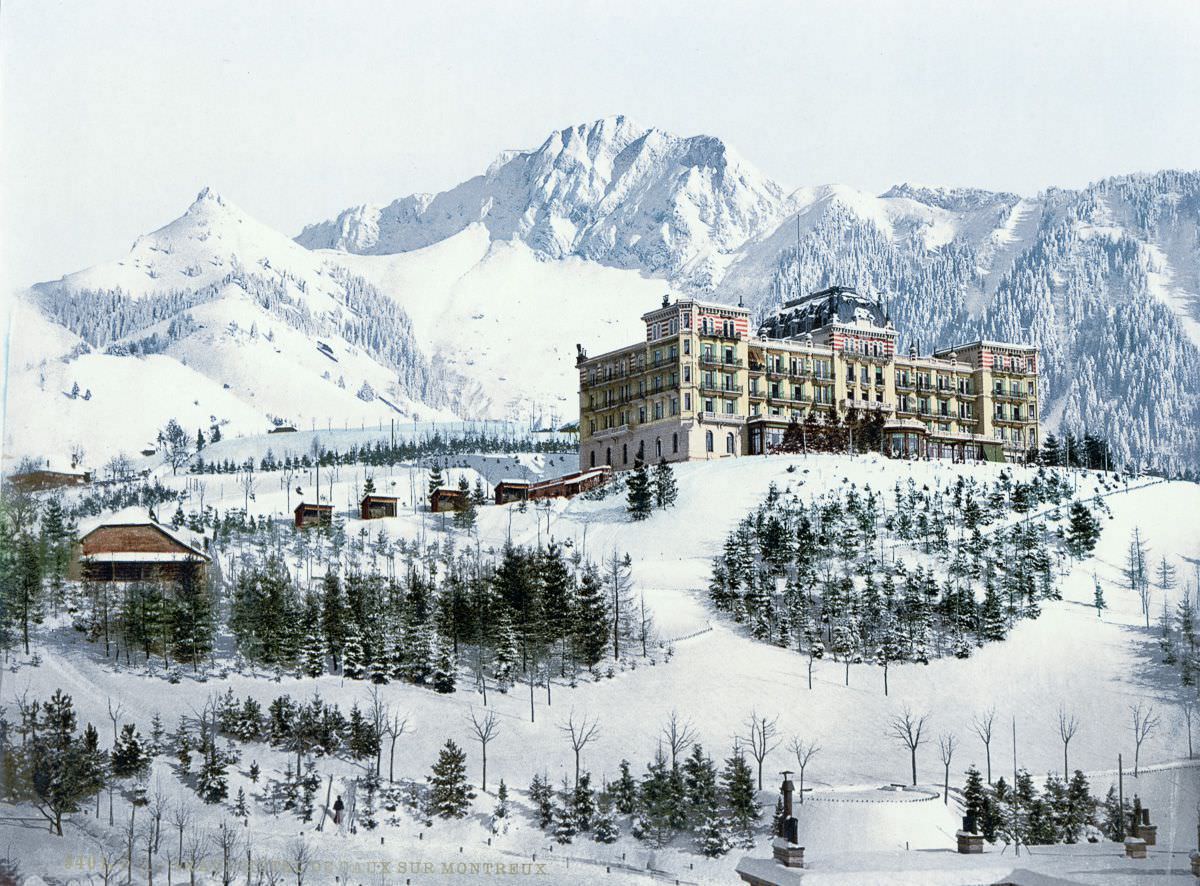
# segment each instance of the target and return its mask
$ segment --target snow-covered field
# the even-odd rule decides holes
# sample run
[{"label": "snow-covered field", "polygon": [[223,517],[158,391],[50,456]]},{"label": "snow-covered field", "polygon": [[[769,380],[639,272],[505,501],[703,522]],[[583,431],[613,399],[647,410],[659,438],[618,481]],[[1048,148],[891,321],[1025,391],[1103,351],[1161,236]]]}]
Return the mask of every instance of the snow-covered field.
[{"label": "snow-covered field", "polygon": [[[989,644],[966,660],[938,659],[927,665],[892,665],[886,698],[879,667],[854,664],[846,687],[841,663],[816,662],[813,689],[807,689],[806,658],[753,640],[713,611],[705,598],[710,565],[728,532],[772,484],[804,496],[852,483],[885,491],[910,477],[918,484],[949,485],[960,472],[994,480],[1001,468],[817,455],[723,460],[678,466],[679,501],[641,524],[627,522],[623,499],[553,501],[547,508],[481,507],[477,542],[485,552],[511,539],[534,544],[551,537],[592,559],[628,551],[634,562],[635,595],[644,596],[663,644],[636,667],[572,687],[555,683],[551,701],[538,689],[531,723],[528,691],[489,692],[488,705],[500,716],[501,732],[488,749],[489,790],[501,779],[522,792],[534,773],[546,770],[553,785],[574,769],[571,752],[558,727],[573,712],[598,718],[601,733],[581,761],[596,779],[615,777],[620,758],[630,759],[637,774],[654,753],[663,721],[671,708],[692,721],[708,754],[723,759],[752,711],[778,717],[782,738],[799,735],[822,745],[805,778],[814,792],[798,815],[813,884],[992,882],[1018,867],[1090,883],[1178,882],[1195,839],[1200,770],[1187,762],[1183,720],[1173,700],[1178,677],[1159,662],[1155,631],[1144,629],[1138,597],[1121,586],[1120,568],[1133,527],[1188,580],[1200,555],[1200,531],[1189,516],[1200,512],[1200,485],[1138,481],[1107,499],[1113,512],[1094,557],[1076,565],[1063,581],[1063,601],[1045,603],[1040,619],[1020,622],[1005,642]],[[998,726],[991,757],[997,773],[1012,772],[1014,726],[1019,764],[1038,779],[1062,766],[1056,717],[1061,706],[1077,714],[1083,725],[1070,746],[1071,767],[1090,773],[1093,792],[1102,795],[1116,778],[1117,753],[1126,755],[1125,793],[1139,793],[1159,826],[1159,846],[1139,869],[1121,858],[1115,844],[1044,847],[965,861],[951,852],[959,813],[936,797],[884,803],[879,787],[907,780],[907,751],[885,736],[885,721],[905,704],[931,713],[931,733],[953,733],[961,742],[950,773],[953,787],[969,764],[983,765],[983,747],[969,729],[973,715],[994,705]],[[496,800],[481,792],[470,819],[425,830],[411,816],[371,833],[308,833],[332,872],[339,862],[435,862],[434,873],[388,879],[377,869],[359,868],[349,882],[464,882],[461,874],[441,872],[441,863],[539,862],[549,867],[528,882],[632,882],[646,877],[599,865],[620,863],[667,872],[667,882],[731,882],[739,850],[713,862],[687,851],[685,842],[656,851],[626,835],[610,847],[582,838],[558,847],[520,811],[490,844],[484,824]],[[302,697],[315,690],[344,707],[368,697],[368,685],[335,677],[271,680],[232,672],[224,679],[173,685],[137,669],[116,671],[73,633],[61,630],[40,641],[41,665],[17,659],[0,686],[3,704],[25,691],[42,698],[60,687],[74,696],[82,720],[107,728],[107,699],[120,700],[144,732],[156,711],[169,727],[226,687],[266,703],[283,692]],[[409,714],[410,731],[397,744],[396,769],[406,777],[423,778],[447,737],[467,748],[471,779],[478,785],[478,745],[470,739],[468,714],[483,702],[464,680],[450,696],[395,682],[379,688],[388,706]],[[9,824],[0,840],[30,870],[67,877],[65,846],[87,854],[87,814],[75,816],[65,841]],[[380,491],[395,488],[405,502],[401,516],[368,524],[395,539],[443,530],[444,518],[413,509],[408,493],[424,486],[424,474],[399,467],[370,471]],[[449,480],[562,473],[575,467],[570,455],[467,459],[468,468],[450,467]],[[1142,749],[1142,777],[1133,779],[1129,706],[1140,699],[1154,705],[1163,723]],[[322,475],[322,496],[347,513],[367,470],[344,466],[336,477]],[[249,825],[255,839],[284,849],[301,826],[293,816],[275,820],[259,807]],[[250,512],[283,515],[290,498],[273,475],[262,475]],[[244,494],[230,478],[205,477],[205,504],[241,508]],[[934,741],[919,750],[920,783],[940,792],[941,770]],[[283,768],[284,755],[263,745],[244,748],[241,773],[254,757],[265,770]],[[794,762],[782,746],[766,758],[764,782],[769,791]],[[1104,587],[1109,607],[1099,619],[1092,605],[1093,573]],[[1080,496],[1097,491],[1094,475],[1078,475]],[[335,792],[353,770],[334,763]],[[230,782],[230,797],[249,782],[238,774]],[[162,762],[156,778],[173,785],[173,777]],[[356,536],[362,522],[350,517],[346,534]]]}]

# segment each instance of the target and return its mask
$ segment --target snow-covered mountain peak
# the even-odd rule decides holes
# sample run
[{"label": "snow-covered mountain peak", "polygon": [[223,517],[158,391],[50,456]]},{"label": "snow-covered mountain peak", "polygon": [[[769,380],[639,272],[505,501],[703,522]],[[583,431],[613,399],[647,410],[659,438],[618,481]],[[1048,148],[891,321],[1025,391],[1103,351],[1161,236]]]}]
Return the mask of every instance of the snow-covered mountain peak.
[{"label": "snow-covered mountain peak", "polygon": [[704,135],[684,137],[643,126],[620,114],[554,131],[534,150],[504,154],[481,175],[436,196],[411,195],[381,208],[365,206],[348,209],[332,220],[306,227],[296,239],[302,246],[365,254],[387,254],[411,251],[451,237],[471,224],[482,221],[493,240],[520,239],[545,258],[580,256],[612,266],[667,276],[684,286],[709,287],[719,280],[731,254],[749,240],[769,231],[785,213],[786,199],[783,190],[717,138]]}]

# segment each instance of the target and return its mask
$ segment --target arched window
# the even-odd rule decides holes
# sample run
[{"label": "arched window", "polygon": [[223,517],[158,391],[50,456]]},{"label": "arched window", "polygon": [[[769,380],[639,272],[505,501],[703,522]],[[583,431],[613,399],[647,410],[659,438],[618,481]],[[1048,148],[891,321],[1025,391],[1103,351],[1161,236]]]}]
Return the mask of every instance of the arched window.
[{"label": "arched window", "polygon": [[728,433],[726,440],[726,450],[727,454],[735,454],[735,439],[733,433]]},{"label": "arched window", "polygon": [[596,454],[594,450],[590,452],[590,467],[594,468],[596,464]]},{"label": "arched window", "polygon": [[622,444],[622,454],[623,464],[628,464],[628,448],[627,444]]},{"label": "arched window", "polygon": [[679,448],[678,439],[678,434],[673,432],[672,439],[672,453],[678,453],[678,446]]},{"label": "arched window", "polygon": [[610,466],[612,465],[612,454],[611,447],[606,448],[606,464]]},{"label": "arched window", "polygon": [[639,441],[637,454],[637,458],[644,461],[645,459],[645,454],[644,439],[643,441]]},{"label": "arched window", "polygon": [[707,453],[712,453],[714,450],[714,440],[712,431],[708,430],[705,435],[706,449]]},{"label": "arched window", "polygon": [[662,443],[661,438],[656,438],[656,444],[655,442],[656,452],[656,458],[661,459],[663,455],[662,448]]}]

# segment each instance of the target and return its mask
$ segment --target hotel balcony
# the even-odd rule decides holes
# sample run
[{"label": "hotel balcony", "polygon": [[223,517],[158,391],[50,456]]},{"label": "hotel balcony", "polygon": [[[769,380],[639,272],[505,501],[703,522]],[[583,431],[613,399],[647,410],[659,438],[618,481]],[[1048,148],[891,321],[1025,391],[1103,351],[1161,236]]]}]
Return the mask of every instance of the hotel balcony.
[{"label": "hotel balcony", "polygon": [[746,421],[746,417],[738,414],[734,414],[711,412],[700,412],[699,417],[701,421],[725,424],[744,424]]},{"label": "hotel balcony", "polygon": [[701,381],[700,386],[702,391],[734,395],[739,395],[742,391],[742,386],[735,384],[731,385],[719,384],[715,382],[709,383]]},{"label": "hotel balcony", "polygon": [[699,357],[701,365],[740,367],[743,362],[740,358],[735,357],[731,359],[726,359],[722,356],[718,355],[705,355],[703,354]]},{"label": "hotel balcony", "polygon": [[627,424],[623,424],[615,427],[599,430],[592,435],[592,439],[603,439],[620,435],[628,432],[631,427]]}]

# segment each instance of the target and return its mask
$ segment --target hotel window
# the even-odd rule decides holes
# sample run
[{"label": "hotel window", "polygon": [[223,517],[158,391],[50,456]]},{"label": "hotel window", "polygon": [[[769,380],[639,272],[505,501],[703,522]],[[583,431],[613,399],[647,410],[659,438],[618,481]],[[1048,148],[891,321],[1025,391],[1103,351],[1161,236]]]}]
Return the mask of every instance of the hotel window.
[{"label": "hotel window", "polygon": [[611,447],[606,448],[606,462],[610,467],[612,464],[612,452]]},{"label": "hotel window", "polygon": [[690,411],[692,407],[691,399],[692,395],[689,393],[684,393],[684,409]]},{"label": "hotel window", "polygon": [[671,398],[670,403],[670,411],[671,415],[677,415],[679,411],[679,402],[677,398]]},{"label": "hotel window", "polygon": [[866,385],[869,383],[870,376],[869,369],[865,364],[860,369],[860,378],[861,384]]},{"label": "hotel window", "polygon": [[592,419],[589,424],[590,425],[589,430],[590,433],[593,434],[596,432],[596,422]]},{"label": "hotel window", "polygon": [[883,369],[880,367],[876,367],[875,374],[875,383],[877,386],[881,386],[884,384],[884,380]]},{"label": "hotel window", "polygon": [[672,433],[672,453],[678,453],[678,433]]},{"label": "hotel window", "polygon": [[1004,367],[1004,360],[1002,356],[998,355],[993,355],[993,370],[1002,370]]},{"label": "hotel window", "polygon": [[673,318],[669,322],[669,334],[674,335],[677,331],[677,320]]},{"label": "hotel window", "polygon": [[846,381],[849,383],[853,383],[855,379],[854,370],[853,364],[848,364],[846,368]]},{"label": "hotel window", "polygon": [[[690,329],[692,325],[692,317],[690,311],[686,312],[682,315],[683,319],[683,327],[686,329]],[[685,344],[685,350],[686,348],[686,342]]]},{"label": "hotel window", "polygon": [[683,368],[683,381],[686,383],[690,383],[691,379],[690,364],[685,364]]},{"label": "hotel window", "polygon": [[705,343],[702,348],[702,360],[711,362],[713,358],[713,349],[711,344]]},{"label": "hotel window", "polygon": [[656,452],[656,457],[661,459],[663,455],[661,438],[656,438],[655,444]]},{"label": "hotel window", "polygon": [[657,366],[661,364],[662,360],[662,353],[661,349],[655,349],[653,359],[654,365]]},{"label": "hotel window", "polygon": [[663,416],[663,405],[662,401],[658,401],[654,403],[654,416],[655,420],[661,419]]},{"label": "hotel window", "polygon": [[729,320],[725,320],[723,323],[723,333],[725,337],[733,338],[735,334],[733,321]]},{"label": "hotel window", "polygon": [[683,353],[686,355],[690,354],[690,339],[685,339],[683,342]]},{"label": "hotel window", "polygon": [[678,354],[678,350],[676,345],[671,345],[668,350],[668,359],[671,361],[676,361]]},{"label": "hotel window", "polygon": [[644,461],[645,457],[645,452],[644,441],[639,441],[637,453],[637,459]]},{"label": "hotel window", "polygon": [[724,400],[725,414],[734,414],[736,407],[736,402],[732,400]]},{"label": "hotel window", "polygon": [[594,468],[596,465],[596,454],[594,450],[589,453],[589,457],[590,467]]},{"label": "hotel window", "polygon": [[715,411],[714,406],[714,400],[711,398],[705,398],[704,403],[704,411],[710,413]]},{"label": "hotel window", "polygon": [[627,444],[622,444],[622,456],[623,464],[628,464],[628,448]]},{"label": "hotel window", "polygon": [[714,451],[713,433],[710,429],[705,432],[705,439],[706,451],[710,453]]},{"label": "hotel window", "polygon": [[735,454],[735,439],[733,433],[728,433],[726,439],[726,452],[731,455]]},{"label": "hotel window", "polygon": [[639,408],[638,413],[638,423],[645,423],[646,419],[646,410],[644,406]]}]

